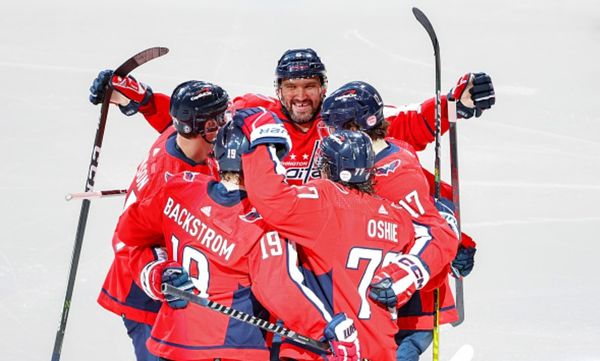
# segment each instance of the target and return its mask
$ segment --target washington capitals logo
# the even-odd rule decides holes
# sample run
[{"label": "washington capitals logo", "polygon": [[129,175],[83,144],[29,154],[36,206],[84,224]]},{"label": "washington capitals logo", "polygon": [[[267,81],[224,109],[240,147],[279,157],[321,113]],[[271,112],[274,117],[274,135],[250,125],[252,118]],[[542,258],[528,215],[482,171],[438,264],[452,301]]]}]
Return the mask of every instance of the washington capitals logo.
[{"label": "washington capitals logo", "polygon": [[381,167],[376,168],[376,175],[382,176],[386,176],[394,172],[400,166],[401,162],[400,160],[395,160],[389,163],[388,163]]},{"label": "washington capitals logo", "polygon": [[252,209],[249,213],[242,215],[239,216],[241,220],[242,220],[249,223],[253,223],[259,220],[260,219],[262,219],[262,216],[257,212],[255,208],[252,208]]}]

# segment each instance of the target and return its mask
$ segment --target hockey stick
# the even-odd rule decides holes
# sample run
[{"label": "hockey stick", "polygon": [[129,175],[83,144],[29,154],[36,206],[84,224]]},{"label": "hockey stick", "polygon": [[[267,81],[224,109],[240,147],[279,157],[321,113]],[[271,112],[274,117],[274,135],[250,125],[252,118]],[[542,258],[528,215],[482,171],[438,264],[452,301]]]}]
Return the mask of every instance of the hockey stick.
[{"label": "hockey stick", "polygon": [[[413,6],[412,12],[419,23],[424,27],[430,38],[434,48],[435,64],[435,89],[436,93],[435,124],[435,154],[434,177],[434,197],[437,201],[440,197],[441,187],[441,126],[441,73],[439,43],[437,36],[430,21],[421,10]],[[433,341],[433,361],[439,361],[439,311],[440,307],[439,302],[439,289],[434,289],[434,318]]]},{"label": "hockey stick", "polygon": [[70,201],[74,199],[89,199],[109,197],[119,196],[126,195],[127,191],[126,189],[120,189],[118,190],[92,191],[83,192],[77,193],[69,193],[65,195],[65,200]]},{"label": "hockey stick", "polygon": [[[91,201],[85,198],[82,203],[75,239],[71,261],[65,297],[63,304],[60,324],[56,334],[52,356],[52,361],[56,361],[60,360],[62,347],[74,286],[87,220]],[[85,186],[85,191],[89,192],[93,190],[100,152],[104,135],[105,128],[112,91],[112,87],[106,87],[105,93],[101,108],[99,120],[92,151],[90,163]],[[155,58],[162,56],[168,52],[168,48],[158,47],[153,47],[140,52],[127,60],[113,72],[115,74],[124,77],[139,66]]]},{"label": "hockey stick", "polygon": [[199,296],[189,292],[183,291],[169,284],[162,283],[162,293],[178,297],[201,306],[209,308],[236,320],[258,327],[268,332],[271,332],[300,344],[325,353],[331,353],[327,343],[321,342],[298,333],[285,327],[267,321],[256,317],[241,311],[236,310],[229,307]]},{"label": "hockey stick", "polygon": [[[452,199],[455,208],[454,213],[457,223],[459,242],[460,243],[462,236],[461,230],[460,205],[459,179],[458,166],[458,146],[456,122],[457,118],[456,113],[456,101],[448,101],[448,110],[450,126],[449,130],[450,152],[451,179],[452,193]],[[464,297],[463,278],[459,273],[455,279],[455,290],[456,306],[458,314],[458,320],[450,324],[455,327],[461,324],[464,320]]]}]

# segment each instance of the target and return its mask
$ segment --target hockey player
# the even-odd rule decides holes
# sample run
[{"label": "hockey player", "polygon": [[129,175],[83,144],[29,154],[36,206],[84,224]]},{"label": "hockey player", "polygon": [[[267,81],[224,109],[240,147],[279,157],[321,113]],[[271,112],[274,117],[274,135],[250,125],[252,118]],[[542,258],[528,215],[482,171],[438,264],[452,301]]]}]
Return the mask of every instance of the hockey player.
[{"label": "hockey player", "polygon": [[[275,155],[275,148],[257,144],[259,137],[269,137],[272,144],[287,147],[287,132],[275,115],[261,108],[236,112],[233,120],[241,126],[252,143],[253,151],[243,156],[245,183],[250,200],[264,219],[284,236],[299,243],[299,254],[305,268],[306,284],[317,290],[321,304],[335,312],[343,311],[357,321],[362,356],[371,360],[395,360],[396,344],[393,338],[398,329],[389,312],[367,297],[367,289],[374,275],[382,265],[399,263],[410,265],[404,289],[408,292],[425,287],[430,277],[444,268],[433,259],[428,266],[418,256],[407,254],[414,244],[420,246],[431,241],[427,228],[413,223],[407,211],[400,206],[374,196],[372,173],[374,162],[374,156],[369,137],[362,132],[341,131],[324,138],[320,148],[320,168],[325,179],[313,180],[302,186],[291,186],[286,183],[283,168]],[[418,238],[415,244],[415,232]]]},{"label": "hockey player", "polygon": [[[220,129],[214,146],[215,156],[219,164],[221,181],[217,182],[208,176],[190,172],[172,176],[157,193],[130,206],[120,219],[117,233],[119,238],[128,245],[135,246],[134,254],[147,247],[166,246],[167,259],[154,261],[144,268],[140,277],[146,292],[154,298],[165,302],[160,310],[148,343],[149,350],[163,359],[174,360],[267,360],[269,356],[263,332],[259,329],[211,310],[161,293],[161,283],[166,282],[186,290],[192,289],[202,297],[208,297],[213,301],[259,317],[263,305],[291,328],[314,338],[326,337],[332,343],[334,355],[324,355],[326,360],[345,361],[358,361],[360,356],[356,329],[352,321],[343,314],[322,313],[313,303],[317,297],[301,283],[302,275],[295,265],[297,256],[294,246],[266,225],[249,201],[244,190],[244,178],[241,172],[241,154],[248,151],[249,142],[239,128],[229,124]],[[270,139],[254,138],[255,145]],[[311,353],[310,359],[316,359],[318,355]]]},{"label": "hockey player", "polygon": [[[439,212],[430,193],[430,187],[413,148],[405,142],[391,138],[386,138],[388,126],[383,114],[384,104],[382,98],[375,88],[364,82],[356,81],[343,85],[324,100],[322,115],[324,123],[335,129],[348,129],[367,132],[373,142],[373,147],[376,154],[375,189],[377,194],[403,207],[413,216],[413,220],[427,227],[431,236],[439,241],[435,246],[429,245],[418,252],[418,256],[426,262],[431,256],[442,259],[442,263],[449,265],[456,251],[457,241],[455,233]],[[432,340],[434,302],[433,289],[440,287],[440,324],[454,322],[457,317],[446,271],[430,281],[427,287],[419,291],[399,310],[398,321],[400,331],[396,337],[399,347],[396,360],[409,361],[416,361]],[[370,295],[373,299],[388,307],[396,307],[399,302],[391,290],[394,279],[394,273],[390,272],[391,277],[381,274],[376,275]],[[474,253],[474,244],[466,235],[460,248],[462,258],[467,253]],[[446,208],[446,202],[437,205],[444,208],[444,213],[452,222],[453,216],[451,210]],[[456,99],[462,98],[460,92],[469,91],[466,87],[454,90]],[[443,244],[445,248],[437,248],[438,244]]]},{"label": "hockey player", "polygon": [[[315,165],[315,155],[319,147],[320,139],[328,133],[323,129],[320,114],[321,105],[327,91],[327,78],[325,66],[315,51],[309,48],[287,50],[279,60],[275,70],[276,76],[275,85],[277,98],[253,94],[247,94],[233,99],[235,108],[261,106],[275,113],[283,122],[292,140],[293,149],[283,161],[289,184],[302,184],[311,179],[319,178],[319,172]],[[432,98],[418,105],[400,108],[386,107],[386,117],[389,123],[388,136],[406,141],[418,151],[422,150],[435,139],[435,99]],[[468,73],[464,75],[456,87],[476,85],[477,92],[463,92],[457,107],[458,118],[479,117],[483,111],[490,108],[496,101],[491,78],[485,74],[481,73],[473,79]],[[448,119],[447,96],[441,96],[442,131],[445,132],[449,126]]]},{"label": "hockey player", "polygon": [[[224,119],[224,115],[229,103],[229,96],[220,86],[200,81],[189,81],[181,84],[175,89],[171,97],[170,113],[173,118],[173,125],[165,129],[157,127],[161,134],[150,148],[146,159],[138,166],[136,174],[128,190],[124,207],[126,208],[137,200],[155,192],[164,183],[167,175],[187,170],[218,177],[217,165],[209,155],[217,129]],[[137,270],[148,262],[164,256],[164,251],[159,248],[148,249],[137,258],[138,263],[130,271],[130,248],[123,243],[115,233],[112,240],[112,244],[115,257],[103,285],[98,301],[101,306],[122,317],[134,347],[137,360],[159,360],[156,356],[149,353],[145,345],[161,303],[148,297],[134,280]],[[104,88],[108,82],[115,90],[111,101],[120,105],[121,109],[132,114],[131,110],[135,101],[130,99],[148,98],[151,89],[129,79],[113,76],[111,71],[102,71],[92,84],[90,100],[96,104],[102,102]]]},{"label": "hockey player", "polygon": [[[321,105],[327,91],[327,76],[325,66],[315,51],[309,48],[286,50],[278,62],[275,71],[275,87],[277,98],[255,94],[247,94],[233,99],[233,107],[237,109],[260,106],[275,113],[283,122],[292,140],[293,148],[283,162],[288,183],[298,185],[319,177],[319,172],[315,165],[316,154],[321,140],[327,133],[322,124],[320,114]],[[386,107],[386,118],[389,123],[388,136],[406,141],[418,151],[422,150],[435,139],[435,99],[431,98],[420,104],[400,108]],[[483,72],[474,77],[469,73],[463,76],[455,88],[475,87],[475,92],[463,92],[457,104],[457,118],[478,117],[495,103],[495,95],[491,78]],[[126,107],[120,107],[123,112],[134,112],[139,108],[151,125],[157,129],[164,129],[172,122],[168,114],[168,96],[158,93],[152,93],[147,86],[145,92],[137,93]],[[441,109],[442,132],[446,132],[449,126],[447,114],[447,96],[441,96]],[[128,77],[124,82],[137,84],[134,78]],[[455,96],[452,92],[448,96]]]}]

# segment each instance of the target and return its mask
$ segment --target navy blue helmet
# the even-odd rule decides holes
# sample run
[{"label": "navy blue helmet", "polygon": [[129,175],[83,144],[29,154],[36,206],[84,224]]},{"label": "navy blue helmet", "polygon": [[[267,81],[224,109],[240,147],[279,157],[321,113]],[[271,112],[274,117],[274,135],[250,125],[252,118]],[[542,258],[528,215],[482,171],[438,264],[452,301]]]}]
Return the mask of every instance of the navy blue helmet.
[{"label": "navy blue helmet", "polygon": [[219,165],[220,172],[228,171],[242,173],[241,155],[249,151],[250,147],[249,141],[240,128],[232,123],[234,121],[230,121],[219,129],[215,140],[213,144],[214,155]]},{"label": "navy blue helmet", "polygon": [[219,86],[207,82],[192,80],[178,85],[175,89],[170,100],[170,113],[173,118],[173,124],[179,134],[188,135],[194,135],[199,134],[203,136],[206,133],[215,131],[223,124],[225,119],[224,115],[229,103],[229,98],[227,92]]},{"label": "navy blue helmet", "polygon": [[310,78],[317,75],[320,79],[323,86],[327,81],[325,65],[321,61],[316,52],[310,48],[305,48],[303,49],[291,49],[286,51],[279,60],[276,69],[276,87],[280,84],[282,80],[286,79],[305,78]]},{"label": "navy blue helmet", "polygon": [[383,109],[384,105],[381,96],[374,87],[365,82],[359,81],[355,81],[346,84],[336,90],[324,100],[321,115],[323,120],[327,126],[337,129],[344,129],[344,124],[354,120],[363,131],[372,129],[379,125],[384,119]]},{"label": "navy blue helmet", "polygon": [[375,156],[370,137],[366,134],[362,132],[343,130],[338,130],[329,136],[323,139],[320,149],[320,167],[327,163],[329,170],[328,178],[336,182],[342,181],[348,183],[362,183],[368,180],[371,176],[375,161]]}]

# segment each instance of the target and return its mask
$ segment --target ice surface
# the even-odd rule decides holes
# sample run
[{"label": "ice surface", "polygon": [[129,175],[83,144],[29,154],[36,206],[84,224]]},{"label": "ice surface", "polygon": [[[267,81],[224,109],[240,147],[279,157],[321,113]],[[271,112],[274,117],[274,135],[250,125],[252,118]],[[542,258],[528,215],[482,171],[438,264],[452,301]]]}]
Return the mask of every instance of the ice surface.
[{"label": "ice surface", "polygon": [[[0,102],[1,226],[4,236],[0,246],[0,342],[3,360],[49,360],[60,315],[79,211],[79,202],[64,202],[64,194],[83,190],[99,109],[87,103],[88,86],[99,70],[116,66],[139,50],[152,46],[168,46],[172,52],[139,68],[135,75],[158,91],[169,93],[178,83],[192,78],[218,82],[234,95],[246,92],[272,93],[273,68],[284,49],[313,46],[327,64],[331,90],[350,80],[366,80],[378,88],[388,104],[415,103],[434,94],[433,53],[429,39],[409,9],[417,5],[429,16],[439,36],[442,59],[442,87],[446,92],[465,71],[486,71],[492,75],[497,89],[497,105],[481,118],[461,121],[459,128],[463,227],[479,241],[476,270],[465,280],[466,320],[461,327],[441,329],[441,360],[449,360],[464,344],[472,345],[476,361],[600,361],[600,274],[598,267],[600,212],[600,153],[598,103],[600,39],[600,4],[596,1],[492,1],[262,1],[55,1],[25,0],[3,4],[0,16]],[[61,360],[132,360],[133,352],[120,319],[98,307],[95,300],[112,257],[110,241],[122,199],[93,200]],[[111,109],[95,189],[113,189],[127,186],[136,167],[156,135],[139,116],[128,118]],[[433,164],[433,153],[427,149],[420,157],[429,169]],[[445,157],[443,176],[448,179],[449,161]]]}]

